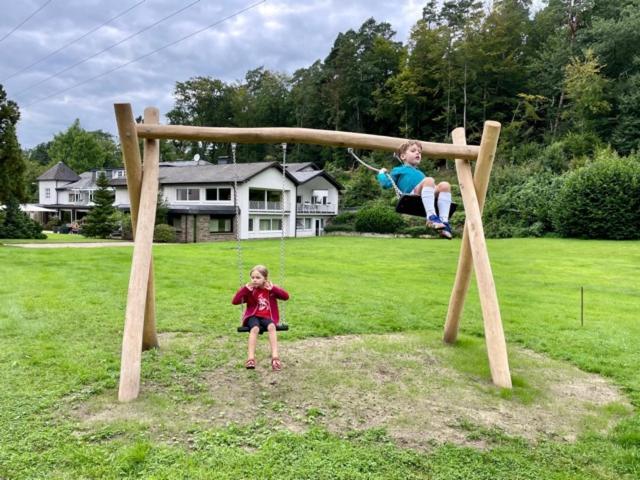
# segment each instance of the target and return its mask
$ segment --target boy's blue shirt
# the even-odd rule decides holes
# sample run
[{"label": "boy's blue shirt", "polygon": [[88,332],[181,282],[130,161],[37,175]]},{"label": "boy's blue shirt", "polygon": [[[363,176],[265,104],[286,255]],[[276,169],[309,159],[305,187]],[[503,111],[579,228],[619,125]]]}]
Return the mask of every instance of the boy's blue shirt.
[{"label": "boy's blue shirt", "polygon": [[[390,173],[391,176],[398,187],[404,194],[410,194],[417,185],[426,177],[424,173],[417,168],[406,164],[393,168]],[[377,179],[383,188],[387,189],[392,187],[392,184],[388,177],[383,173],[378,173]]]}]

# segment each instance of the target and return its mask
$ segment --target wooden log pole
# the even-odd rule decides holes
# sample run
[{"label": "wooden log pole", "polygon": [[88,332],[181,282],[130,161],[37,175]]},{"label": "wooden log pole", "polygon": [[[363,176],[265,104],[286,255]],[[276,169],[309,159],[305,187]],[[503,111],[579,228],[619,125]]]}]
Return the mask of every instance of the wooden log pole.
[{"label": "wooden log pole", "polygon": [[[159,150],[157,142],[151,141],[145,146],[145,151],[137,228],[132,261],[132,266],[129,284],[122,352],[119,394],[119,401],[129,401],[135,399],[139,394],[144,317],[152,253],[153,235],[158,189],[159,167]],[[157,118],[158,113],[151,113],[145,109],[145,118]]]},{"label": "wooden log pole", "polygon": [[[472,258],[469,241],[469,234],[465,223],[456,276],[450,299],[447,316],[445,324],[443,341],[447,343],[452,343],[456,341],[467,292],[470,283],[472,266]],[[479,207],[481,214],[483,208],[501,127],[500,122],[488,121],[485,123],[477,162],[475,166],[474,184]],[[466,143],[464,132],[457,134],[454,142]]]},{"label": "wooden log pole", "polygon": [[[261,128],[202,127],[173,125],[150,125],[146,124],[136,126],[139,138],[170,139],[200,141],[232,142],[254,144],[293,143],[324,145],[342,148],[356,148],[394,151],[407,140],[406,138],[390,137],[358,133],[300,128],[275,127]],[[456,145],[421,141],[423,155],[434,158],[444,158],[451,159],[460,158],[474,161],[478,156],[479,146]]]},{"label": "wooden log pole", "polygon": [[[116,104],[114,105],[121,147],[123,154],[131,211],[131,220],[133,237],[135,240],[140,200],[140,194],[142,182],[142,164],[134,118],[130,104]],[[155,302],[155,292],[153,268],[153,258],[150,267],[145,310],[142,351],[159,347],[156,327]],[[151,119],[147,121],[157,123],[159,118]]]},{"label": "wooden log pole", "polygon": [[[466,214],[466,227],[468,231],[470,248],[477,281],[484,324],[485,338],[492,380],[496,386],[504,388],[512,388],[506,345],[496,290],[486,244],[483,228],[480,209],[474,183],[470,162],[462,159],[455,159],[458,178]],[[453,131],[454,142],[464,141],[464,129],[458,128]]]}]

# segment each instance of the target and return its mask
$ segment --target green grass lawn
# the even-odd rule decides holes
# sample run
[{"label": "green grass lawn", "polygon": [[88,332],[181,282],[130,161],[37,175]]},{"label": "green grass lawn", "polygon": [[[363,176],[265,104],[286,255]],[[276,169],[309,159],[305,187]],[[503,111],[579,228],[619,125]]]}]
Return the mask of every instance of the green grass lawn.
[{"label": "green grass lawn", "polygon": [[[246,338],[234,332],[240,311],[229,303],[238,283],[235,243],[165,245],[154,250],[158,328],[162,349],[143,354],[141,398],[129,404],[116,403],[121,341],[132,248],[31,250],[0,246],[0,470],[0,479],[47,478],[119,478],[456,479],[640,479],[640,321],[640,242],[604,242],[551,239],[490,240],[488,244],[502,312],[514,382],[513,392],[490,387],[479,302],[473,281],[464,313],[459,343],[453,348],[443,346],[440,340],[461,241],[326,237],[288,240],[285,286],[292,296],[284,311],[292,330],[280,336],[285,370],[276,376],[266,370],[266,339],[259,339],[259,370],[245,372]],[[398,411],[404,398],[417,402],[423,397],[442,402],[443,412],[461,389],[477,399],[478,413],[499,409],[533,415],[554,398],[544,386],[573,367],[601,375],[622,390],[634,409],[617,404],[595,407],[574,440],[548,434],[535,439],[476,421],[472,407],[464,418],[415,434],[416,427],[437,419]],[[278,241],[255,241],[243,243],[244,266],[263,263],[271,268],[273,281],[280,284]],[[431,377],[426,373],[436,363],[447,368],[448,376]],[[580,287],[584,287],[584,326],[580,326]],[[439,441],[441,429],[452,433],[452,439]],[[525,354],[528,349],[543,355],[544,361]],[[340,399],[348,399],[353,405],[340,405]],[[613,420],[613,429],[599,428]]]},{"label": "green grass lawn", "polygon": [[0,244],[14,244],[37,243],[74,243],[97,242],[117,242],[121,240],[92,238],[77,234],[67,234],[48,232],[43,232],[48,237],[45,239],[0,239]]}]

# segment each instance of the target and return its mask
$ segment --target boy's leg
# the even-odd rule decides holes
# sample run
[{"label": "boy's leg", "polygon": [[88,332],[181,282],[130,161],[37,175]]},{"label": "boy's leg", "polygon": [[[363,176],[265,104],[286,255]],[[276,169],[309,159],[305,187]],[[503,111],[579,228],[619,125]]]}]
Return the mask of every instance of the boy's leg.
[{"label": "boy's leg", "polygon": [[437,185],[436,189],[438,193],[437,199],[438,211],[439,216],[445,226],[440,232],[440,234],[443,238],[452,239],[452,233],[449,221],[449,216],[451,204],[451,185],[447,182],[442,182]]},{"label": "boy's leg", "polygon": [[428,227],[438,229],[444,229],[444,225],[436,213],[435,208],[435,182],[433,178],[427,176],[414,190],[414,192],[420,195],[426,212],[426,223]]}]

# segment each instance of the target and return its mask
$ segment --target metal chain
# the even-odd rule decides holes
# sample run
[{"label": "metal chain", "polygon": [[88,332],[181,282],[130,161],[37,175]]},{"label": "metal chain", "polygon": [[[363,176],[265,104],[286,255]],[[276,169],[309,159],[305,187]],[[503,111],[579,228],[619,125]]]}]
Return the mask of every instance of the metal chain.
[{"label": "metal chain", "polygon": [[[284,289],[285,281],[285,226],[284,222],[285,216],[285,192],[286,170],[286,162],[287,144],[283,142],[281,145],[283,153],[282,154],[283,158],[282,163],[282,177],[281,200],[281,230],[280,253],[280,286]],[[285,310],[285,301],[282,304],[282,317],[283,323],[286,323]]]},{"label": "metal chain", "polygon": [[[237,143],[231,143],[232,158],[234,169],[234,195],[236,240],[237,262],[238,267],[239,283],[240,287],[242,287],[244,278],[244,265],[242,251],[242,246],[240,238],[240,214],[238,206],[238,171],[236,157],[236,151]],[[240,304],[240,320],[242,323],[243,317],[243,308]]]}]

